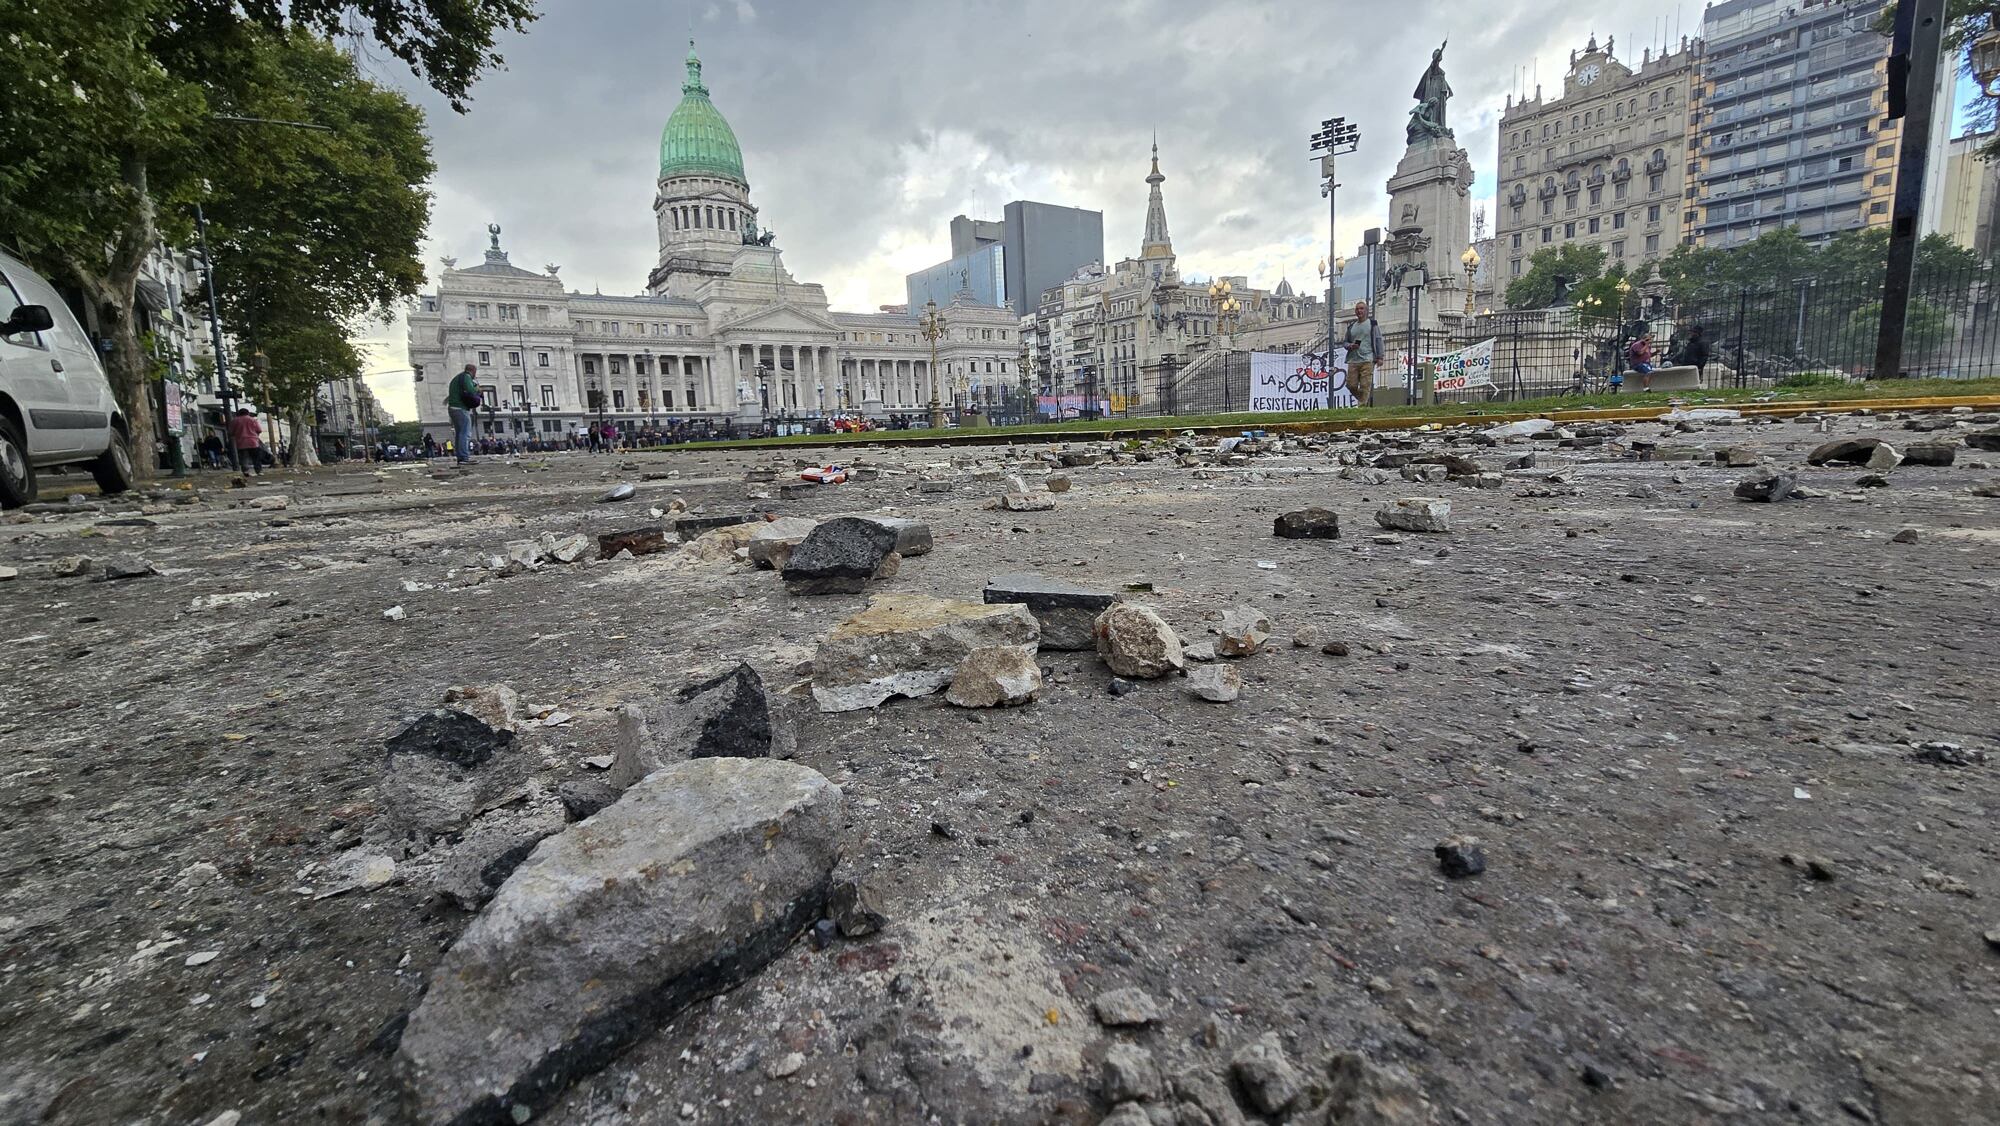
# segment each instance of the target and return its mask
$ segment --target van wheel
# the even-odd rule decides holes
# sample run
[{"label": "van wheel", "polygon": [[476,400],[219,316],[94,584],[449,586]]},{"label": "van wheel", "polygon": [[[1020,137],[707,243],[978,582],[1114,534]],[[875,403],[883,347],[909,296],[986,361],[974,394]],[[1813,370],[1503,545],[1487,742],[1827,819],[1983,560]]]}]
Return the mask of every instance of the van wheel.
[{"label": "van wheel", "polygon": [[89,469],[102,493],[108,495],[125,492],[132,486],[134,472],[127,441],[123,434],[114,429],[112,433],[112,442],[105,452],[89,464]]},{"label": "van wheel", "polygon": [[15,508],[33,502],[37,494],[37,486],[34,468],[28,457],[26,442],[19,427],[9,419],[0,418],[0,507]]}]

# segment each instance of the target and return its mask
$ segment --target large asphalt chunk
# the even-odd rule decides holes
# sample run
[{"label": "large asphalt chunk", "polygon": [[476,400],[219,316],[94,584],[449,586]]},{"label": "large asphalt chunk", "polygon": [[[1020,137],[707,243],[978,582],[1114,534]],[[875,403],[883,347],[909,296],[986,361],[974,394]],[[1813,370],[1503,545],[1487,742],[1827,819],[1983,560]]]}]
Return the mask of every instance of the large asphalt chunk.
[{"label": "large asphalt chunk", "polygon": [[1093,626],[1098,615],[1118,600],[1115,594],[1078,585],[1061,579],[1034,574],[1006,574],[989,579],[983,591],[983,601],[987,604],[1017,603],[1026,606],[1037,621],[1041,630],[1040,647],[1053,650],[1088,650],[1094,646]]},{"label": "large asphalt chunk", "polygon": [[783,578],[794,594],[858,593],[881,568],[897,543],[898,532],[878,522],[851,517],[839,517],[820,524],[793,550],[782,571]]},{"label": "large asphalt chunk", "polygon": [[773,754],[775,725],[763,679],[749,664],[740,663],[724,674],[680,688],[650,702],[623,705],[618,711],[611,782],[622,789],[662,766],[685,759],[714,757],[763,758]]},{"label": "large asphalt chunk", "polygon": [[384,776],[378,788],[386,811],[400,829],[428,835],[452,832],[464,826],[474,815],[526,781],[524,756],[512,753],[513,733],[460,710],[441,709],[425,714],[387,741]]},{"label": "large asphalt chunk", "polygon": [[594,1072],[695,1001],[726,991],[763,967],[826,910],[836,855],[841,799],[840,789],[808,767],[777,760],[709,758],[667,766],[631,787],[617,803],[539,844],[436,967],[423,1001],[410,1018],[398,1050],[423,1123],[457,1126],[518,1122],[550,1106],[572,1082]]}]

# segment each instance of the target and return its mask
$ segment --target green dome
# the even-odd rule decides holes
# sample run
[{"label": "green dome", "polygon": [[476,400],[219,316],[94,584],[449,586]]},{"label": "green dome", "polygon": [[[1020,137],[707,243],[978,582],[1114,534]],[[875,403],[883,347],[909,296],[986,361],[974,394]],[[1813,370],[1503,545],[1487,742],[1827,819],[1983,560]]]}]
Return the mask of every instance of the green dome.
[{"label": "green dome", "polygon": [[701,66],[691,40],[686,62],[687,78],[682,88],[683,97],[669,118],[663,130],[660,151],[660,177],[664,179],[677,176],[710,176],[730,180],[748,188],[740,148],[732,129],[711,101],[701,79]]}]

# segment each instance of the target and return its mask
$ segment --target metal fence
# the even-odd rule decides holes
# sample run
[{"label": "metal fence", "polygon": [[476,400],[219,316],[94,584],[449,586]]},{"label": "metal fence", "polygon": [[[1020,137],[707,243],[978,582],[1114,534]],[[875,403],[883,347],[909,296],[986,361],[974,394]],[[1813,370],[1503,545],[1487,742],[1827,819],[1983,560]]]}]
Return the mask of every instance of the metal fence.
[{"label": "metal fence", "polygon": [[[1383,324],[1387,358],[1377,367],[1376,405],[1405,401],[1412,352],[1419,360],[1492,340],[1491,384],[1435,394],[1439,401],[1493,401],[1638,390],[1628,348],[1642,330],[1652,333],[1655,367],[1699,361],[1701,387],[1799,386],[1872,379],[1881,313],[1881,283],[1871,266],[1850,277],[1801,277],[1787,286],[1707,286],[1679,296],[1631,294],[1625,317],[1586,315],[1573,306],[1485,313],[1466,318],[1449,329],[1418,330]],[[1168,360],[1142,372],[1136,388],[1079,377],[1042,391],[1033,402],[1009,392],[994,418],[1160,417],[1226,414],[1248,410],[1251,356],[1249,351],[1217,351]],[[1913,378],[1968,379],[2000,375],[2000,324],[1994,309],[1996,267],[1981,265],[1918,271],[1908,317],[1901,375]],[[1323,348],[1324,333],[1305,347]]]},{"label": "metal fence", "polygon": [[[1802,277],[1787,287],[1759,289],[1705,289],[1668,306],[1674,340],[1683,341],[1698,324],[1712,345],[1713,361],[1728,382],[1738,386],[1873,378],[1882,305],[1880,281]],[[2000,372],[2000,325],[1995,322],[1993,305],[1995,274],[1990,264],[1967,269],[1917,274],[1906,322],[1902,376],[1957,379],[1988,377]]]}]

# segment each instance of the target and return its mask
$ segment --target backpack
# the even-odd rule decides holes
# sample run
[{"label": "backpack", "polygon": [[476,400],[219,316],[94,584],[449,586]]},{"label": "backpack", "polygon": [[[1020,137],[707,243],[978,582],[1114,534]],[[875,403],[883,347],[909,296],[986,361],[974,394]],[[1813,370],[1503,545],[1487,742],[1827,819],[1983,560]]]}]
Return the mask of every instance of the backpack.
[{"label": "backpack", "polygon": [[476,384],[462,372],[451,383],[452,392],[448,397],[448,405],[471,411],[477,411],[483,404],[483,397]]}]

